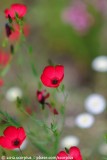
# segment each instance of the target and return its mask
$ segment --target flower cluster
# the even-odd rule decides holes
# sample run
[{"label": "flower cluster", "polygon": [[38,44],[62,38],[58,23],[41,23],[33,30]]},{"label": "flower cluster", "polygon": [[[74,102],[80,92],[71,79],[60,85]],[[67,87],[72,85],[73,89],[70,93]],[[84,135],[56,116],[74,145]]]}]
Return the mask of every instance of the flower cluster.
[{"label": "flower cluster", "polygon": [[[18,41],[19,40],[22,33],[26,36],[27,36],[29,31],[27,27],[23,25],[24,16],[26,15],[27,11],[27,7],[23,4],[12,4],[9,9],[5,9],[4,14],[5,12],[5,16],[8,20],[9,21],[5,26],[6,35],[10,42]],[[26,138],[26,134],[24,128],[22,127],[9,126],[4,130],[3,134],[5,135],[1,136],[0,137],[0,146],[6,149],[12,150],[17,149],[21,150],[20,149],[21,146]],[[64,78],[64,66],[62,65],[50,66],[50,65],[45,67],[41,75],[40,74],[40,79],[44,86],[46,87],[55,88],[59,87],[61,83]],[[76,29],[80,28],[81,30],[87,28],[87,24],[89,19],[87,21],[87,18],[89,18],[87,13],[83,6],[80,7],[75,8],[75,7],[71,9],[70,13],[72,18],[69,19],[73,22],[72,23],[76,28]],[[56,156],[56,160],[63,159],[63,160],[70,159],[78,160],[82,160],[82,156],[80,151],[78,147],[74,146],[71,147],[71,143],[69,151],[66,147],[66,152],[64,151],[60,151]],[[42,106],[43,110],[45,106],[47,106],[51,112],[55,115],[59,114],[56,108],[55,108],[46,100],[50,97],[50,93],[47,93],[46,90],[42,89],[43,90],[37,90],[36,95],[38,101]],[[22,93],[20,89],[16,87],[12,87],[14,88],[9,89],[6,95],[6,99],[10,101],[16,101],[17,99],[22,97]],[[6,54],[1,51],[0,54],[0,64],[1,68],[6,66],[10,62],[10,58],[11,58],[10,54]],[[56,127],[52,122],[51,124],[51,130],[57,138],[58,134]],[[28,110],[31,108],[27,108],[26,112],[29,113],[29,116],[33,116],[30,113],[31,110]],[[76,14],[73,18],[72,13],[72,11],[74,15],[74,13],[76,9]],[[14,48],[13,45],[13,43],[10,48],[11,48],[11,52]],[[0,85],[2,85],[4,81],[0,80]],[[85,14],[85,19],[81,17]],[[76,19],[79,23],[80,24],[76,24]],[[83,7],[82,10],[81,12],[81,7]],[[77,15],[80,14],[80,17]],[[77,12],[78,9],[78,14]]]}]

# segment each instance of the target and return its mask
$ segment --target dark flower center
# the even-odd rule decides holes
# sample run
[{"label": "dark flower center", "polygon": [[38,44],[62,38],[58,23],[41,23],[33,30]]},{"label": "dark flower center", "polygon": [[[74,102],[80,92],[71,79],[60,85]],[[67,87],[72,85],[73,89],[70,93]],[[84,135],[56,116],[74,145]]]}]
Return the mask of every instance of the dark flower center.
[{"label": "dark flower center", "polygon": [[20,142],[20,140],[16,139],[15,141],[14,139],[13,145],[15,146],[19,146]]},{"label": "dark flower center", "polygon": [[53,79],[52,82],[52,84],[57,84],[58,83],[58,79]]}]

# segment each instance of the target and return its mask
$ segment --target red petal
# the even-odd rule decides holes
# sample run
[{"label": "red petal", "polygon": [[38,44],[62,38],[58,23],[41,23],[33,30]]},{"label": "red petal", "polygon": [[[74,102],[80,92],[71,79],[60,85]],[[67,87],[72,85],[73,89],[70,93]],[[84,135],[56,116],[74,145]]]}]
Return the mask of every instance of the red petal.
[{"label": "red petal", "polygon": [[24,15],[25,15],[27,11],[27,7],[25,5],[21,4],[15,4],[11,5],[11,10],[13,10],[15,14],[16,12],[21,19]]},{"label": "red petal", "polygon": [[10,126],[6,128],[3,133],[4,133],[4,135],[8,138],[12,140],[18,137],[18,132],[17,128],[13,126]]},{"label": "red petal", "polygon": [[59,78],[57,79],[61,79],[60,80],[64,77],[64,66],[60,65],[57,65],[55,68],[55,76]]},{"label": "red petal", "polygon": [[50,80],[51,79],[55,77],[55,67],[51,66],[49,66],[45,67],[45,69],[43,71],[43,75],[47,76]]},{"label": "red petal", "polygon": [[20,139],[20,141],[22,141],[26,138],[26,134],[24,128],[21,127],[17,129],[18,131],[18,137],[16,137]]},{"label": "red petal", "polygon": [[56,160],[70,160],[68,158],[68,154],[66,152],[62,151],[58,153],[56,157]]},{"label": "red petal", "polygon": [[0,87],[4,85],[4,82],[1,78],[0,81]]},{"label": "red petal", "polygon": [[0,52],[0,65],[5,66],[7,65],[10,59],[10,54],[7,54],[1,51]]},{"label": "red petal", "polygon": [[82,158],[79,148],[74,146],[75,147],[71,147],[69,150],[69,153],[71,157],[72,157],[76,160],[82,160]]},{"label": "red petal", "polygon": [[5,16],[7,19],[9,14],[9,9],[6,9],[4,10]]},{"label": "red petal", "polygon": [[55,88],[59,86],[60,82],[60,81],[56,84],[52,84],[52,80],[50,79],[46,76],[42,74],[41,79],[42,82],[45,86]]},{"label": "red petal", "polygon": [[14,149],[17,148],[13,146],[11,140],[7,137],[5,137],[1,136],[0,139],[0,144],[3,148],[10,149]]}]

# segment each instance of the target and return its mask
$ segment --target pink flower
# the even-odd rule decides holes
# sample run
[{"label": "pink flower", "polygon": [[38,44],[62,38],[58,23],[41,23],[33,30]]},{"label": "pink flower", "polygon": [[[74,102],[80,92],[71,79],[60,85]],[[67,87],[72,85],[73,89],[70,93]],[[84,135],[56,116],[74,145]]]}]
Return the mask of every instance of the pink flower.
[{"label": "pink flower", "polygon": [[4,13],[5,13],[6,18],[10,18],[9,17],[12,19],[15,19],[16,15],[17,14],[19,18],[20,18],[24,17],[27,11],[27,7],[23,4],[21,4],[15,3],[17,4],[12,4],[10,8],[11,9],[5,9]]},{"label": "pink flower", "polygon": [[96,6],[96,10],[97,8],[102,14],[107,16],[107,0],[97,0],[95,4],[92,5]]},{"label": "pink flower", "polygon": [[71,6],[67,8],[63,11],[62,16],[63,21],[71,25],[72,25],[72,27],[76,30],[80,32],[86,32],[92,24],[92,18],[91,14],[87,11],[86,5],[82,2],[77,1],[75,2],[71,5]]}]

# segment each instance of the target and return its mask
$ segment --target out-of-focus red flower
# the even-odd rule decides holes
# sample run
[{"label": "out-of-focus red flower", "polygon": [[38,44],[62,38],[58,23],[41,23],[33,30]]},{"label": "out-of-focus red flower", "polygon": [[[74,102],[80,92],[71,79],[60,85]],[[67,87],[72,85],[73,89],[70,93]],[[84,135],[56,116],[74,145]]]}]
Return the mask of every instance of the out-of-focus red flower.
[{"label": "out-of-focus red flower", "polygon": [[15,3],[17,4],[12,4],[10,8],[11,9],[5,9],[4,13],[5,13],[6,18],[10,18],[9,17],[12,19],[15,19],[16,15],[17,14],[19,18],[20,18],[24,17],[27,11],[27,7],[23,4],[21,4]]},{"label": "out-of-focus red flower", "polygon": [[41,76],[41,80],[44,85],[48,87],[52,87],[55,88],[59,86],[64,77],[64,66],[60,65],[55,65],[57,66],[49,66],[45,67],[45,70],[44,68],[43,72]]},{"label": "out-of-focus red flower", "polygon": [[6,128],[3,133],[4,133],[4,136],[0,136],[0,145],[4,148],[11,150],[18,148],[20,148],[21,144],[22,144],[26,137],[26,134],[24,128],[21,127],[17,128],[14,126],[10,126]]},{"label": "out-of-focus red flower", "polygon": [[[9,36],[9,40],[13,42],[19,40],[21,35],[20,30],[20,26],[18,24],[14,24],[16,25],[13,25],[13,30],[11,30],[11,34]],[[23,33],[26,38],[29,34],[29,26],[28,25],[24,25],[23,28]]]},{"label": "out-of-focus red flower", "polygon": [[46,93],[46,90],[42,90],[42,91],[37,90],[37,93],[36,91],[37,98],[40,104],[42,104],[43,108],[47,105],[47,106],[54,115],[57,115],[58,114],[58,110],[57,112],[56,108],[53,108],[50,103],[46,102],[46,99],[51,95],[48,93]]},{"label": "out-of-focus red flower", "polygon": [[4,80],[0,78],[0,86],[1,88],[4,84]]},{"label": "out-of-focus red flower", "polygon": [[3,52],[5,51],[0,51],[0,67],[5,67],[9,62],[11,58],[11,55],[7,53]]},{"label": "out-of-focus red flower", "polygon": [[61,151],[57,154],[56,159],[57,160],[82,160],[82,157],[80,151],[78,147],[73,146],[73,148],[72,146],[69,150],[69,153],[64,152],[66,151]]},{"label": "out-of-focus red flower", "polygon": [[42,91],[37,90],[37,94],[36,92],[37,96],[37,98],[39,102],[40,103],[44,105],[46,100],[50,95],[49,93],[46,93],[46,90],[42,90]]},{"label": "out-of-focus red flower", "polygon": [[32,113],[32,109],[30,107],[26,107],[26,112],[31,115]]}]

